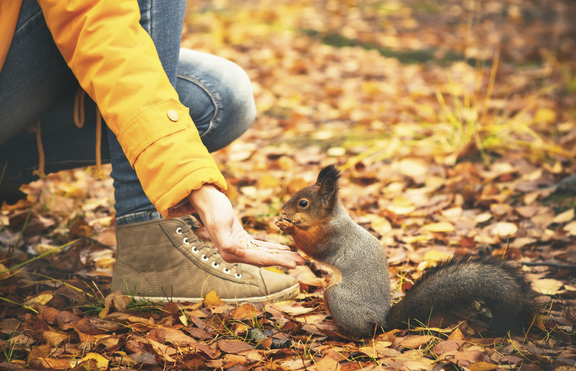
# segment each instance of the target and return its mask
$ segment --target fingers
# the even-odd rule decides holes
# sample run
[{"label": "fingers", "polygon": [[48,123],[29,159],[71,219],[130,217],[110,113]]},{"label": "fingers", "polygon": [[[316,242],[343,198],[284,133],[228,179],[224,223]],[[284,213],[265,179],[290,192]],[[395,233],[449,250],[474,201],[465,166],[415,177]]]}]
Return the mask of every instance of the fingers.
[{"label": "fingers", "polygon": [[257,250],[247,250],[245,256],[241,257],[237,255],[233,254],[221,253],[221,255],[226,262],[231,263],[243,263],[258,266],[280,266],[290,268],[294,268],[298,265],[301,265],[305,263],[305,259],[296,252],[284,252],[276,254],[270,254],[270,253]]}]

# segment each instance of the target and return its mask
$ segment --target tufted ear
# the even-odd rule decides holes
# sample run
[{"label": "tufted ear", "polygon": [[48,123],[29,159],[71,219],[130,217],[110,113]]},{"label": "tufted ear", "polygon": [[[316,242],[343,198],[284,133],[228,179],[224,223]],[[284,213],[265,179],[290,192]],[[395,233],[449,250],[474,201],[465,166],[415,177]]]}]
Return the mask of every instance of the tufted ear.
[{"label": "tufted ear", "polygon": [[334,203],[333,200],[337,197],[338,191],[338,182],[340,178],[340,173],[338,169],[333,165],[329,165],[321,170],[319,174],[315,185],[319,186],[318,192],[323,204]]}]

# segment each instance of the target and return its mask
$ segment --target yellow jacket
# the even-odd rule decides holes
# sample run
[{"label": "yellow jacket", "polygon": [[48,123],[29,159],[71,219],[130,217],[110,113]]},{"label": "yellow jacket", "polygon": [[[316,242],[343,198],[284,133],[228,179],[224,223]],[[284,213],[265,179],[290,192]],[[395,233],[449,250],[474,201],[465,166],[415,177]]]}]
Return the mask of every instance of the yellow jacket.
[{"label": "yellow jacket", "polygon": [[[138,175],[146,194],[162,215],[168,217],[169,209],[206,183],[215,185],[223,192],[226,188],[226,183],[210,154],[202,143],[198,132],[188,113],[188,109],[179,102],[178,96],[165,74],[151,38],[139,24],[140,14],[137,1],[127,0],[114,1],[102,0],[38,0],[48,26],[60,51],[82,87],[97,104],[107,124],[116,135],[128,159]],[[23,0],[0,0],[0,69],[4,63],[15,29]]]}]

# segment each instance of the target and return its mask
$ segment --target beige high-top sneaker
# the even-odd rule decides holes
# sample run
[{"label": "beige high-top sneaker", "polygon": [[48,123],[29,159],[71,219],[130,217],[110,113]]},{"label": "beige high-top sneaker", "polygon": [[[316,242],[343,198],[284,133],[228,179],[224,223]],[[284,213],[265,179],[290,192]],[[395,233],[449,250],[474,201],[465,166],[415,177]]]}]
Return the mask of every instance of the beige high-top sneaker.
[{"label": "beige high-top sneaker", "polygon": [[215,249],[211,248],[198,239],[194,232],[198,227],[198,223],[192,216],[167,220],[162,219],[118,226],[116,231],[118,248],[112,283],[111,292],[119,290],[125,295],[154,301],[197,302],[213,289],[224,302],[234,302],[247,301],[254,302],[287,300],[299,295],[299,284],[294,278],[249,265],[226,263]]}]

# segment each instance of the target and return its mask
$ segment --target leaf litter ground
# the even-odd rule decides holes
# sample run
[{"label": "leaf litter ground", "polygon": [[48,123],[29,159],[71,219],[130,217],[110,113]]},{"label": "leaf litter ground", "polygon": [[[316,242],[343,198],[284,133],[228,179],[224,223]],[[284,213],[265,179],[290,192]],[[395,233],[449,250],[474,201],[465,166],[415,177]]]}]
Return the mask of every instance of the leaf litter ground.
[{"label": "leaf litter ground", "polygon": [[381,240],[387,251],[395,301],[400,299],[425,268],[456,253],[490,254],[516,261],[540,294],[541,314],[527,334],[488,339],[484,330],[490,315],[481,307],[471,313],[446,313],[415,329],[378,332],[371,338],[352,339],[344,335],[325,310],[321,294],[332,273],[313,262],[288,272],[299,280],[303,292],[296,300],[278,303],[224,305],[211,291],[202,303],[166,304],[133,301],[108,289],[116,256],[112,181],[93,179],[88,168],[62,172],[24,187],[30,198],[14,206],[3,205],[0,214],[0,368],[10,370],[37,369],[112,369],[341,370],[500,369],[569,370],[575,366],[576,231],[574,186],[557,190],[556,183],[575,174],[576,132],[576,101],[574,7],[563,1],[490,2],[262,1],[191,2],[182,39],[183,46],[223,56],[240,64],[251,77],[259,115],[250,131],[215,157],[230,183],[228,193],[247,230],[256,237],[289,244],[293,243],[273,225],[283,203],[297,190],[313,182],[320,168],[333,162],[343,170],[342,201],[354,219]]}]

